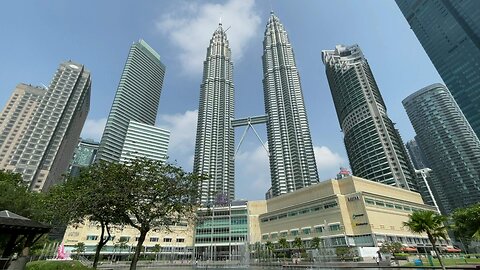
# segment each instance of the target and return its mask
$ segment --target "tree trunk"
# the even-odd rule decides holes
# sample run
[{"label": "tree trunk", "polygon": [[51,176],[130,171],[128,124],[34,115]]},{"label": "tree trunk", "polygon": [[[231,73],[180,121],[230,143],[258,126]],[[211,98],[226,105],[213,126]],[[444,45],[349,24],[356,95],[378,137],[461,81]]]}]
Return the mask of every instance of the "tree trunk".
[{"label": "tree trunk", "polygon": [[445,270],[446,270],[445,266],[442,260],[439,250],[436,245],[436,242],[432,235],[428,232],[427,233],[428,237],[436,254],[442,269]]},{"label": "tree trunk", "polygon": [[140,230],[140,235],[137,244],[135,252],[130,266],[130,270],[136,270],[137,263],[139,258],[142,247],[143,244],[147,233],[149,231],[142,228]]},{"label": "tree trunk", "polygon": [[92,267],[95,269],[97,268],[98,263],[101,249],[103,248],[108,241],[110,236],[110,234],[107,229],[108,234],[108,238],[106,239],[104,239],[105,231],[105,227],[108,225],[106,225],[102,222],[100,222],[101,226],[101,234],[100,239],[96,248],[96,250]]}]

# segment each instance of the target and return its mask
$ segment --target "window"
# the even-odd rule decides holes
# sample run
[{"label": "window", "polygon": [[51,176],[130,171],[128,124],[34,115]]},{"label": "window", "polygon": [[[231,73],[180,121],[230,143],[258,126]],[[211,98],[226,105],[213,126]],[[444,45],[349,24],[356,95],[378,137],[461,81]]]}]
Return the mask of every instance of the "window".
[{"label": "window", "polygon": [[303,234],[308,235],[311,233],[311,228],[303,228],[302,231]]},{"label": "window", "polygon": [[316,233],[322,233],[324,231],[324,227],[322,226],[318,226],[320,227],[315,227],[314,229]]},{"label": "window", "polygon": [[185,239],[183,238],[177,238],[176,241],[178,243],[184,243],[185,241]]},{"label": "window", "polygon": [[365,197],[365,201],[367,204],[371,204],[371,205],[375,204],[374,200],[366,198]]},{"label": "window", "polygon": [[292,230],[290,231],[292,236],[297,236],[299,232],[297,231],[299,230]]},{"label": "window", "polygon": [[119,240],[119,242],[128,242],[130,239],[130,237],[128,236],[121,236]]},{"label": "window", "polygon": [[157,237],[150,237],[149,241],[150,239],[150,242],[158,242],[159,240],[159,238]]},{"label": "window", "polygon": [[98,240],[98,236],[96,235],[88,235],[86,239],[87,240]]},{"label": "window", "polygon": [[333,224],[329,225],[330,232],[331,231],[339,231],[341,228],[340,224]]},{"label": "window", "polygon": [[172,238],[163,238],[163,242],[172,242]]}]

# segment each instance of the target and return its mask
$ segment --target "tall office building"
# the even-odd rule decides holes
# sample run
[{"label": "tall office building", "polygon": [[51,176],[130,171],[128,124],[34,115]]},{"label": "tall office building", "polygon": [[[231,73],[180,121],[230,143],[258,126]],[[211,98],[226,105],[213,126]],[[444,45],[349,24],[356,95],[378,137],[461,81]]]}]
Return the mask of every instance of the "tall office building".
[{"label": "tall office building", "polygon": [[412,190],[416,190],[414,172],[399,134],[387,114],[386,107],[368,63],[358,45],[347,46],[337,45],[335,49],[323,51],[322,55],[331,92],[337,113],[339,123],[344,134],[344,141],[353,175],[389,185]]},{"label": "tall office building", "polygon": [[408,141],[405,145],[414,167],[417,171],[418,170],[429,167],[425,164],[427,164],[426,159],[417,142],[415,138],[412,140]]},{"label": "tall office building", "polygon": [[229,43],[226,34],[220,23],[212,37],[208,48],[204,67],[202,83],[200,89],[200,100],[198,112],[198,118],[193,172],[197,173],[204,174],[209,178],[200,183],[200,188],[201,196],[200,200],[202,204],[209,204],[215,202],[218,198],[222,197],[232,201],[234,197],[234,130],[230,123],[234,116],[234,98],[233,65]]},{"label": "tall office building", "polygon": [[89,110],[91,85],[90,72],[80,64],[69,61],[61,64],[54,76],[50,85],[41,99],[25,133],[8,164],[5,169],[22,174],[24,180],[29,184],[32,191],[46,191],[53,185],[63,180],[63,176],[67,171],[81,131]]},{"label": "tall office building", "polygon": [[430,167],[434,172],[442,190],[445,195],[445,199],[439,198],[442,212],[451,213],[454,209],[467,206],[480,201],[480,142],[476,135],[446,87],[441,84],[432,84],[412,94],[402,101],[417,135],[416,139],[427,159]]},{"label": "tall office building", "polygon": [[460,1],[444,0],[431,0],[427,1],[415,0],[395,0],[434,65],[478,137],[480,137],[480,22],[480,0],[464,0]]},{"label": "tall office building", "polygon": [[160,55],[156,52],[144,41],[140,40],[131,46],[128,56],[117,90],[107,121],[106,126],[100,144],[96,160],[103,160],[109,162],[119,162],[125,138],[130,121],[134,121],[153,126],[155,123],[165,72],[165,66],[160,59]]},{"label": "tall office building", "polygon": [[294,191],[318,182],[318,175],[311,138],[298,71],[296,65],[293,50],[286,31],[277,16],[272,12],[266,26],[263,44],[264,52],[262,57],[263,65],[263,79],[265,110],[267,115],[267,134],[269,150],[270,167],[272,186],[272,195],[276,196]]},{"label": "tall office building", "polygon": [[14,90],[11,96],[3,110],[0,116],[0,169],[6,169],[14,153],[27,130],[34,115],[37,110],[42,98],[46,94],[46,89],[25,84],[18,84]]},{"label": "tall office building", "polygon": [[89,166],[94,162],[99,145],[99,143],[91,139],[80,139],[76,148],[74,152],[72,160],[70,164],[70,175],[75,177],[80,175],[81,168]]},{"label": "tall office building", "polygon": [[130,121],[125,138],[120,157],[120,162],[127,163],[137,158],[145,158],[158,161],[165,162],[167,158],[167,155],[170,133],[169,131],[153,126],[133,121]]}]

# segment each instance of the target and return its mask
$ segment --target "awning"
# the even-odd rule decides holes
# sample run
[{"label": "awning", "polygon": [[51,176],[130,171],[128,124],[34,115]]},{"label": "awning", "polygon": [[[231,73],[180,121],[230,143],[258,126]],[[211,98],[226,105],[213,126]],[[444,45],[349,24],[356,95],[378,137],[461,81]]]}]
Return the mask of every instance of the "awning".
[{"label": "awning", "polygon": [[456,248],[448,248],[447,247],[446,252],[461,252],[461,250]]},{"label": "awning", "polygon": [[411,252],[416,252],[417,250],[417,248],[413,247],[402,247],[401,249],[402,251]]}]

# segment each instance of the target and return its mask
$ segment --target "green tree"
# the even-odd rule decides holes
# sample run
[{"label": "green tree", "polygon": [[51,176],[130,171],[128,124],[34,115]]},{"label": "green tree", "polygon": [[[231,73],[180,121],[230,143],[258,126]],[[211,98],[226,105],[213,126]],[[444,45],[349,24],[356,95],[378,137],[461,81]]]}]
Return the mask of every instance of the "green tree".
[{"label": "green tree", "polygon": [[[10,172],[2,170],[0,170],[0,211],[7,210],[14,213],[36,221],[45,221],[42,219],[44,206],[42,206],[44,194],[31,192],[28,189],[28,187],[23,180],[20,174]],[[0,255],[5,248],[10,237],[2,233],[0,228]],[[18,244],[17,248],[21,247],[23,244]],[[38,244],[33,246],[38,247]],[[17,250],[19,253],[21,250]],[[22,240],[24,243],[25,239]]]},{"label": "green tree", "polygon": [[111,240],[111,231],[114,225],[122,224],[126,210],[126,202],[129,192],[128,187],[121,184],[131,178],[130,171],[126,165],[121,164],[100,162],[83,169],[80,173],[80,177],[70,178],[63,184],[55,186],[47,193],[46,203],[50,219],[71,224],[80,224],[88,221],[93,224],[99,224],[101,231],[94,258],[93,267],[96,268],[100,257],[100,252],[107,242]]},{"label": "green tree", "polygon": [[159,254],[161,250],[161,246],[158,244],[156,244],[152,249],[152,250],[155,254],[156,261],[157,259],[158,261],[158,252]]},{"label": "green tree", "polygon": [[382,253],[391,253],[392,255],[396,253],[400,253],[401,252],[403,247],[402,243],[398,242],[384,242],[381,247],[380,250]]},{"label": "green tree", "polygon": [[314,237],[311,242],[311,245],[313,248],[318,250],[321,246],[321,241],[319,237]]},{"label": "green tree", "polygon": [[73,251],[77,254],[77,258],[82,254],[85,252],[85,243],[82,242],[78,242],[78,243],[74,245],[74,249]]},{"label": "green tree", "polygon": [[265,244],[265,246],[269,254],[270,259],[271,258],[273,254],[274,248],[275,248],[273,243],[271,241],[267,241]]},{"label": "green tree", "polygon": [[456,238],[462,242],[468,252],[471,241],[475,239],[480,239],[480,203],[478,203],[469,207],[457,209],[451,216],[453,223],[452,229]]},{"label": "green tree", "polygon": [[445,223],[447,219],[446,217],[432,211],[420,210],[422,211],[416,211],[411,214],[408,221],[403,223],[404,226],[408,228],[412,232],[418,234],[426,233],[431,244],[438,257],[441,267],[445,270],[445,266],[442,259],[438,248],[436,244],[437,240],[440,238],[446,239],[447,236]]},{"label": "green tree", "polygon": [[282,249],[283,253],[284,260],[286,258],[287,250],[289,247],[289,245],[286,239],[287,238],[280,238],[278,242],[279,247]]},{"label": "green tree", "polygon": [[7,210],[30,219],[39,220],[39,215],[43,207],[41,205],[43,194],[41,193],[34,193],[29,191],[27,186],[23,180],[20,174],[6,171],[0,169],[0,211]]},{"label": "green tree", "polygon": [[298,249],[298,254],[300,258],[301,253],[301,249],[302,250],[304,246],[303,247],[303,242],[300,237],[296,237],[293,242],[292,245],[293,247]]},{"label": "green tree", "polygon": [[135,252],[130,267],[131,270],[135,270],[142,246],[148,232],[153,229],[164,229],[169,230],[170,226],[182,221],[193,219],[198,199],[198,184],[201,178],[195,174],[185,172],[181,168],[168,163],[144,159],[138,159],[128,164],[128,177],[121,178],[122,182],[117,184],[125,187],[127,196],[127,211],[123,213],[123,222],[137,229],[140,233]]},{"label": "green tree", "polygon": [[349,257],[351,257],[351,249],[348,247],[337,247],[335,250],[336,256],[342,260],[344,260]]}]

